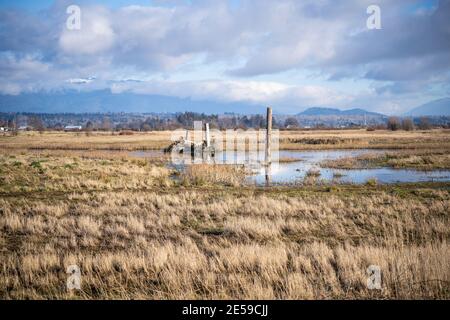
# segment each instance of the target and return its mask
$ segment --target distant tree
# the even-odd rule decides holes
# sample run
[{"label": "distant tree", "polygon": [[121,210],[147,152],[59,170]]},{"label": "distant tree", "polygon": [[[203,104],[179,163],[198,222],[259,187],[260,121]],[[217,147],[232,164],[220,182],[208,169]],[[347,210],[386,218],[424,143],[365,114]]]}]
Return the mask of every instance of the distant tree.
[{"label": "distant tree", "polygon": [[12,119],[8,120],[8,127],[11,133],[11,135],[16,136],[18,135],[18,130],[16,117],[15,117]]},{"label": "distant tree", "polygon": [[56,123],[53,127],[54,130],[61,131],[65,128],[64,127],[59,121],[58,123]]},{"label": "distant tree", "polygon": [[129,124],[129,128],[134,131],[140,131],[141,127],[142,121],[134,121]]},{"label": "distant tree", "polygon": [[7,124],[8,125],[6,126],[12,130],[14,130],[16,127],[14,119],[9,119]]},{"label": "distant tree", "polygon": [[250,127],[255,128],[253,129],[264,128],[266,125],[266,119],[264,116],[260,115],[255,115],[251,117],[250,116],[249,123]]},{"label": "distant tree", "polygon": [[[273,117],[272,124],[273,129],[280,129],[282,127],[282,123],[279,123],[275,117]],[[265,122],[264,124],[264,128],[265,128],[267,124]]]},{"label": "distant tree", "polygon": [[109,117],[105,117],[102,119],[101,128],[102,130],[107,131],[111,130],[112,128],[112,126],[111,121]]},{"label": "distant tree", "polygon": [[430,130],[432,128],[431,123],[429,119],[430,118],[425,117],[421,117],[419,120],[419,126],[418,124],[419,129],[424,130]]},{"label": "distant tree", "polygon": [[87,121],[86,126],[85,124],[85,128],[86,136],[91,136],[92,134],[92,130],[93,132],[94,127],[93,123],[91,121]]},{"label": "distant tree", "polygon": [[402,129],[406,131],[413,131],[414,129],[414,124],[412,119],[411,118],[407,118],[402,120]]},{"label": "distant tree", "polygon": [[395,117],[391,117],[388,119],[387,126],[388,130],[395,131],[400,129],[401,125],[399,118]]},{"label": "distant tree", "polygon": [[287,129],[288,127],[291,128],[297,128],[299,127],[299,123],[297,119],[293,117],[290,117],[286,119],[284,125]]},{"label": "distant tree", "polygon": [[92,131],[94,127],[93,123],[91,121],[87,121],[86,125],[85,126],[85,130],[88,131]]},{"label": "distant tree", "polygon": [[41,133],[45,130],[45,126],[42,120],[39,116],[32,116],[28,118],[28,125],[32,127],[35,130],[40,132]]}]

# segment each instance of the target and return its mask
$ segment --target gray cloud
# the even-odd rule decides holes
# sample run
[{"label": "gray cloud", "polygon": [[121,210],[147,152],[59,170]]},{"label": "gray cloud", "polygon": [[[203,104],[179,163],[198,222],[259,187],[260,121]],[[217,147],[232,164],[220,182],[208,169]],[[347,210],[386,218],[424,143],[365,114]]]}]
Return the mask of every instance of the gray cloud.
[{"label": "gray cloud", "polygon": [[[82,29],[76,32],[65,29],[66,9],[70,1],[57,1],[50,9],[36,13],[28,13],[21,11],[0,11],[0,92],[16,94],[22,91],[68,86],[67,79],[84,79],[92,74],[99,77],[94,83],[82,83],[94,86],[110,86],[110,79],[131,78],[143,73],[150,76],[163,72],[167,73],[176,72],[195,60],[199,68],[220,64],[225,65],[226,74],[217,74],[217,78],[228,79],[221,84],[234,83],[221,93],[214,87],[215,80],[209,80],[209,87],[202,81],[193,89],[210,90],[211,96],[222,98],[226,95],[233,99],[239,83],[245,88],[252,88],[249,79],[292,71],[311,71],[337,83],[346,79],[373,81],[373,91],[362,93],[365,98],[385,100],[393,95],[410,95],[420,89],[425,96],[436,86],[442,86],[447,93],[450,73],[450,0],[441,0],[436,9],[426,5],[418,9],[416,0],[378,1],[382,11],[382,30],[367,30],[365,26],[367,17],[366,8],[373,1],[359,0],[350,1],[242,0],[237,7],[225,0],[189,2],[181,1],[160,1],[151,6],[127,6],[114,9],[96,5],[86,1],[81,2],[82,14]],[[284,95],[271,100],[293,105],[301,103],[329,103],[318,99],[310,99],[305,85],[283,90]],[[323,86],[319,94],[328,94],[332,97],[344,97],[343,93]],[[191,84],[180,82],[186,87],[183,92],[193,88]],[[359,101],[347,96],[342,101]],[[163,86],[164,90],[170,92],[169,86]],[[260,96],[254,86],[252,92]]]}]

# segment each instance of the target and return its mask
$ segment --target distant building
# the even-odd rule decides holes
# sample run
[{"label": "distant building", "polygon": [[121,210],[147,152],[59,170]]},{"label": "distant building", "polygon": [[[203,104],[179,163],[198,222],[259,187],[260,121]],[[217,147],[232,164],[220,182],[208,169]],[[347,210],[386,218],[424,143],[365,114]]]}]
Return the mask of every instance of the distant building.
[{"label": "distant building", "polygon": [[65,126],[64,129],[65,132],[72,131],[80,131],[82,130],[82,126],[76,126],[68,125],[70,126]]}]

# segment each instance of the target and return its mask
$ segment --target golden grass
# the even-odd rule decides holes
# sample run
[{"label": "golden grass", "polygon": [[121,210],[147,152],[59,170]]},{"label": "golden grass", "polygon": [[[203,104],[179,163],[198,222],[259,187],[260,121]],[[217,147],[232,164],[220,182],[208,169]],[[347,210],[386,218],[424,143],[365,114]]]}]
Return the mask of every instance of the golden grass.
[{"label": "golden grass", "polygon": [[143,150],[161,150],[170,143],[171,131],[153,131],[155,132],[136,133],[132,135],[123,135],[100,132],[93,133],[88,136],[82,132],[77,133],[63,132],[45,132],[41,134],[34,132],[22,132],[17,136],[8,136],[0,137],[0,149],[24,149],[47,150],[111,150],[120,151]]},{"label": "golden grass", "polygon": [[428,131],[389,131],[385,130],[371,131],[361,129],[359,130],[339,130],[295,131],[281,131],[279,145],[281,150],[308,150],[331,149],[422,149],[441,149],[443,148],[450,149],[450,130],[446,129],[440,129]]},{"label": "golden grass", "polygon": [[169,186],[172,182],[169,178],[171,171],[164,166],[161,159],[141,159],[116,155],[109,156],[102,154],[75,154],[71,156],[48,152],[25,152],[27,153],[12,154],[0,153],[0,182],[0,192],[51,192],[58,191],[62,192],[79,191],[145,189],[157,186],[162,187]]},{"label": "golden grass", "polygon": [[330,168],[347,169],[358,169],[378,167],[390,167],[399,169],[402,168],[422,170],[427,170],[450,169],[450,150],[441,149],[439,150],[422,150],[403,150],[394,152],[376,153],[370,153],[361,155],[354,157],[346,157],[331,161],[329,160],[323,162],[321,166]]},{"label": "golden grass", "polygon": [[182,185],[187,186],[194,186],[217,185],[232,186],[236,187],[244,184],[247,172],[247,171],[243,166],[231,165],[227,165],[193,164],[188,166],[187,166],[180,176]]},{"label": "golden grass", "polygon": [[280,157],[278,160],[279,163],[286,163],[299,162],[303,161],[303,159],[291,157]]},{"label": "golden grass", "polygon": [[[238,167],[193,165],[180,178],[185,184],[171,180],[172,171],[164,167],[160,159],[136,159],[124,154],[119,156],[101,152],[51,150],[30,152],[3,150],[0,155],[0,299],[214,299],[303,299],[372,298],[405,299],[417,298],[450,299],[450,265],[449,228],[450,196],[449,183],[424,185],[304,187],[260,188],[240,185],[244,174]],[[82,291],[66,290],[66,267],[74,264],[80,266]],[[368,290],[366,268],[372,264],[380,266],[382,271],[382,290]]]},{"label": "golden grass", "polygon": [[[439,129],[427,131],[388,131],[384,130],[374,131],[362,130],[351,130],[281,131],[279,145],[281,150],[306,150],[329,149],[359,149],[363,148],[376,149],[421,149],[426,148],[431,149],[450,148],[450,129]],[[0,136],[0,149],[77,150],[114,150],[119,151],[142,150],[162,150],[170,145],[171,131],[155,131],[153,132],[140,132],[129,136],[100,132],[96,132],[89,136],[84,133],[45,132],[41,134],[34,132],[22,132],[17,136]]]},{"label": "golden grass", "polygon": [[[369,298],[449,298],[450,260],[448,217],[450,203],[448,191],[427,191],[428,197],[410,197],[405,199],[383,192],[342,196],[338,193],[330,195],[310,193],[302,197],[289,196],[278,193],[256,195],[251,190],[237,194],[225,193],[220,195],[206,190],[175,192],[163,195],[155,192],[118,192],[69,194],[62,199],[30,199],[26,197],[0,200],[1,257],[0,262],[0,297],[4,299],[68,298],[181,299],[256,299]],[[66,267],[72,264],[80,266],[82,274],[82,291],[69,293],[65,288]],[[379,265],[383,274],[381,291],[366,289],[367,267],[372,264]]]}]

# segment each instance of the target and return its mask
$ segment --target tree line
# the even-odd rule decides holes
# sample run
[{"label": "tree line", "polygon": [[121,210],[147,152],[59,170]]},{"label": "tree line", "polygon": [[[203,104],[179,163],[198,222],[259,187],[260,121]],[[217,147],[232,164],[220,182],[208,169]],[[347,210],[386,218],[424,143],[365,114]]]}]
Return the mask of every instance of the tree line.
[{"label": "tree line", "polygon": [[[217,129],[225,129],[236,128],[245,129],[252,128],[256,129],[265,128],[267,119],[262,115],[245,115],[231,114],[219,115],[190,112],[183,113],[142,115],[138,114],[20,114],[0,113],[0,127],[8,128],[13,131],[24,128],[41,132],[45,130],[65,130],[66,125],[80,125],[83,131],[121,131],[125,130],[136,131],[148,131],[171,130],[179,128],[193,128],[194,121],[202,121],[210,124],[210,128]],[[368,126],[368,130],[385,129],[394,131],[399,130],[411,131],[416,129],[427,130],[437,125],[441,126],[450,127],[450,118],[434,120],[427,117],[415,118],[409,118],[389,117],[386,121],[375,126]],[[278,119],[276,115],[273,120],[273,127],[281,129],[298,129],[302,127],[297,116],[285,116]],[[333,125],[319,121],[310,129],[332,129]],[[358,124],[353,124],[349,127],[360,128],[365,126]]]}]

